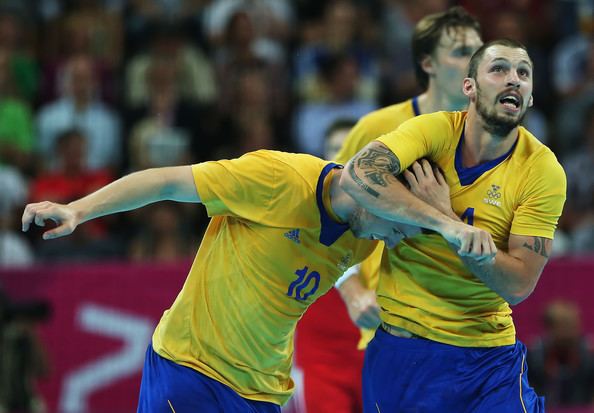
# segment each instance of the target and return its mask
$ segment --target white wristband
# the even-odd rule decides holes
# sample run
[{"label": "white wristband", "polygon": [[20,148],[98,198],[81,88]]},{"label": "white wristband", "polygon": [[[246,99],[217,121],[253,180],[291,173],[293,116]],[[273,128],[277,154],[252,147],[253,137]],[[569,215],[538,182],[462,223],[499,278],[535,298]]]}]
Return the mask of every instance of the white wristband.
[{"label": "white wristband", "polygon": [[335,288],[339,288],[342,283],[343,283],[352,276],[358,274],[360,271],[360,264],[356,264],[351,267],[346,271],[344,273],[335,283],[334,286]]}]

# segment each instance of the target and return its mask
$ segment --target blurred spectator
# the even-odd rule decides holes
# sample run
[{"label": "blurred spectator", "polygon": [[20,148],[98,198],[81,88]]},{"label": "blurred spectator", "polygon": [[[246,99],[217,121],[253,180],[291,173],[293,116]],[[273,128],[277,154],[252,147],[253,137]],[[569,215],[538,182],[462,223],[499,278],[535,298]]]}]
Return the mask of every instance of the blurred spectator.
[{"label": "blurred spectator", "polygon": [[209,104],[213,102],[217,93],[214,75],[211,63],[205,54],[199,49],[191,45],[187,40],[182,30],[174,23],[160,22],[155,24],[150,33],[151,39],[149,50],[133,57],[126,67],[126,101],[129,106],[135,106],[146,104],[149,99],[149,93],[146,81],[148,68],[156,61],[165,61],[177,68],[176,87],[179,94],[184,98],[203,104]]},{"label": "blurred spectator", "polygon": [[590,85],[594,80],[593,58],[594,54],[594,32],[589,36],[582,34],[577,34],[562,40],[556,47],[552,54],[553,76],[553,84],[557,92],[562,96],[573,96],[580,93],[584,88]]},{"label": "blurred spectator", "polygon": [[39,69],[37,63],[34,59],[32,42],[33,44],[32,34],[35,31],[28,30],[25,26],[25,20],[19,15],[15,13],[0,12],[0,50],[8,55],[9,63],[9,68],[14,84],[14,91],[16,96],[32,104],[38,91],[39,81]]},{"label": "blurred spectator", "polygon": [[43,161],[48,169],[56,169],[55,158],[52,157],[56,139],[63,131],[77,127],[86,137],[88,146],[86,162],[84,167],[89,169],[118,168],[120,163],[121,153],[120,121],[115,114],[96,97],[97,81],[91,56],[80,55],[70,59],[66,65],[64,92],[61,98],[40,108],[38,116],[38,127],[40,152],[44,157]]},{"label": "blurred spectator", "polygon": [[325,87],[322,65],[333,55],[344,54],[349,56],[356,61],[359,73],[353,93],[356,98],[374,101],[378,95],[379,69],[378,60],[370,47],[366,47],[360,41],[360,33],[367,25],[358,21],[360,11],[357,5],[350,0],[337,0],[331,2],[327,2],[323,18],[320,22],[321,39],[311,39],[312,43],[303,45],[294,55],[294,84],[298,97],[305,101],[324,101],[330,98],[330,93]]},{"label": "blurred spectator", "polygon": [[567,192],[567,199],[561,219],[561,227],[570,235],[572,247],[571,251],[576,254],[589,254],[594,253],[594,175],[591,171],[594,171],[594,103],[585,116],[583,130],[584,144],[573,152],[563,159],[562,163],[566,172],[568,185]]},{"label": "blurred spectator", "polygon": [[33,263],[34,259],[33,253],[30,246],[20,230],[20,213],[28,198],[28,189],[26,180],[17,169],[7,166],[0,165],[0,203],[0,267],[10,267],[30,265]]},{"label": "blurred spectator", "polygon": [[85,1],[64,2],[61,6],[64,10],[53,20],[49,22],[43,33],[43,46],[41,50],[43,62],[43,77],[41,101],[43,103],[54,100],[60,96],[67,67],[71,58],[80,55],[88,55],[91,59],[95,75],[99,80],[96,92],[101,99],[111,104],[116,103],[117,95],[116,72],[119,68],[123,55],[123,29],[119,7],[112,7],[109,0],[83,0]]},{"label": "blurred spectator", "polygon": [[546,42],[553,36],[555,28],[553,22],[554,17],[552,5],[553,1],[529,0],[484,0],[479,2],[471,0],[459,0],[458,4],[477,17],[482,24],[485,42],[495,39],[499,34],[493,26],[488,23],[503,11],[515,13],[531,17],[525,22],[527,33],[532,37],[540,44]]},{"label": "blurred spectator", "polygon": [[261,149],[278,149],[273,128],[268,118],[259,114],[253,114],[256,116],[250,116],[247,112],[239,121],[237,145],[237,152],[236,156],[240,156],[248,152],[249,152]]},{"label": "blurred spectator", "polygon": [[50,314],[49,304],[44,301],[35,301],[19,303],[11,302],[0,290],[0,411],[10,413],[41,413],[47,411],[44,403],[37,391],[36,381],[48,375],[48,365],[46,352],[38,336],[36,329],[38,324],[47,320]]},{"label": "blurred spectator", "polygon": [[[594,37],[590,40],[586,40],[583,44],[583,51],[569,57],[565,63],[560,62],[554,62],[554,74],[563,75],[568,73],[574,88],[556,104],[557,112],[555,118],[555,135],[558,139],[553,143],[557,153],[563,157],[583,143],[582,131],[583,119],[585,119],[589,107],[594,105]],[[566,44],[568,48],[577,47],[577,45]],[[574,72],[579,69],[579,73]],[[557,48],[561,49],[562,45]]]},{"label": "blurred spectator", "polygon": [[190,229],[194,230],[188,223],[190,219],[187,211],[183,206],[175,203],[158,203],[145,208],[136,217],[141,224],[141,230],[131,241],[129,252],[129,258],[134,261],[173,262],[191,258],[195,252],[194,247],[196,240],[191,238]]},{"label": "blurred spectator", "polygon": [[10,56],[5,50],[0,50],[0,164],[11,164],[24,171],[28,170],[32,154],[35,144],[32,115],[29,106],[23,101],[17,98],[14,88],[15,84],[10,67]]},{"label": "blurred spectator", "polygon": [[[68,203],[98,189],[112,181],[113,177],[110,171],[106,169],[90,169],[86,167],[87,150],[87,141],[83,132],[76,130],[66,130],[56,139],[52,157],[56,159],[56,169],[50,172],[42,174],[31,182],[30,198],[31,202],[39,202],[45,200],[62,203]],[[42,241],[38,244],[37,255],[42,261],[84,260],[91,260],[115,256],[121,252],[120,247],[115,240],[115,234],[109,231],[107,226],[108,220],[104,219],[94,220],[82,226],[70,237],[58,240]]]},{"label": "blurred spectator", "polygon": [[83,132],[75,129],[63,131],[56,140],[53,150],[53,157],[57,162],[55,170],[41,174],[32,180],[30,197],[33,202],[45,200],[62,203],[68,203],[104,186],[114,179],[108,169],[88,169],[85,162],[88,149],[87,140]]},{"label": "blurred spectator", "polygon": [[239,14],[244,14],[253,26],[253,53],[269,63],[281,63],[286,60],[285,51],[285,45],[290,36],[293,16],[292,6],[290,0],[214,0],[205,8],[203,17],[204,27],[207,35],[215,49],[227,42],[228,28],[232,19]]},{"label": "blurred spectator", "polygon": [[296,144],[299,151],[319,156],[322,155],[324,144],[324,134],[328,127],[336,120],[340,118],[352,118],[357,119],[377,108],[375,101],[360,99],[356,94],[356,89],[360,79],[360,74],[357,60],[350,55],[339,54],[326,57],[321,67],[321,74],[324,81],[323,87],[328,93],[329,99],[324,102],[305,103],[298,108],[294,124]]},{"label": "blurred spectator", "polygon": [[211,137],[213,127],[208,110],[187,99],[180,96],[178,85],[178,72],[176,66],[164,60],[153,60],[145,73],[149,100],[145,103],[130,111],[128,118],[130,129],[128,145],[129,155],[128,159],[129,163],[128,167],[132,170],[138,170],[153,167],[176,165],[208,160],[215,142]]},{"label": "blurred spectator", "polygon": [[126,32],[127,52],[129,53],[136,54],[145,46],[146,38],[150,36],[153,24],[157,21],[162,21],[173,22],[189,34],[190,40],[197,45],[200,44],[206,45],[206,41],[203,39],[202,26],[202,13],[204,6],[210,2],[210,0],[132,0],[127,2],[124,19]]},{"label": "blurred spectator", "polygon": [[442,0],[435,0],[420,2],[397,0],[384,0],[384,9],[381,20],[382,30],[382,47],[385,60],[383,75],[388,86],[384,98],[390,103],[407,99],[422,92],[417,83],[414,68],[414,61],[408,57],[413,55],[412,46],[412,37],[416,23],[424,16],[447,10],[448,1]]},{"label": "blurred spectator", "polygon": [[[270,100],[267,102],[258,102],[260,108],[263,104],[269,107],[268,111],[273,112],[275,117],[284,117],[288,109],[289,100],[286,73],[287,69],[285,64],[281,61],[271,61],[259,53],[255,45],[255,30],[254,25],[248,13],[240,10],[231,15],[225,28],[225,35],[220,48],[215,54],[215,62],[220,92],[219,101],[219,108],[224,116],[233,116],[242,105],[249,102],[237,102],[238,94],[248,98],[254,93],[245,93],[250,86],[245,84],[246,73],[252,75],[250,80],[258,83],[252,87],[252,92],[260,86],[259,79],[255,79],[256,72],[260,72],[264,76],[265,88],[263,97]],[[273,106],[269,102],[274,102]]]},{"label": "blurred spectator", "polygon": [[[242,156],[246,151],[258,149],[275,149],[286,148],[289,144],[285,126],[287,121],[283,106],[283,101],[275,100],[275,88],[271,86],[271,82],[265,69],[256,66],[248,67],[237,67],[233,76],[229,79],[227,87],[229,95],[228,106],[222,114],[221,129],[224,140],[220,139],[221,144],[214,158]],[[286,139],[279,139],[281,134]]]},{"label": "blurred spectator", "polygon": [[330,160],[335,159],[335,157],[338,153],[344,141],[348,134],[357,122],[357,119],[338,119],[329,126],[324,135],[324,159]]},{"label": "blurred spectator", "polygon": [[548,305],[544,314],[544,324],[545,332],[543,336],[528,349],[529,381],[538,394],[545,396],[547,408],[589,405],[594,399],[594,355],[591,344],[582,332],[580,314],[576,305],[571,302],[557,299]]}]

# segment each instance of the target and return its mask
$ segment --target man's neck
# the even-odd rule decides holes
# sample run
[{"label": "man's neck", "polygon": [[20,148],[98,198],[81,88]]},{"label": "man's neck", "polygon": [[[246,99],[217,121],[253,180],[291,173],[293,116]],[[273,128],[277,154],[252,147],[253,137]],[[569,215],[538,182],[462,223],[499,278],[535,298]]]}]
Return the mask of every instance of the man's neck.
[{"label": "man's neck", "polygon": [[331,177],[332,181],[330,185],[330,201],[334,214],[343,222],[347,222],[354,210],[356,205],[352,197],[345,192],[340,186],[339,182],[344,169],[334,169],[334,173]]},{"label": "man's neck", "polygon": [[472,167],[500,157],[507,153],[512,147],[516,141],[518,134],[518,127],[514,128],[505,136],[496,136],[486,130],[482,119],[478,113],[471,107],[466,118],[464,129],[464,140],[462,148],[463,162],[463,167]]},{"label": "man's neck", "polygon": [[431,85],[423,94],[419,95],[418,101],[421,114],[425,114],[440,111],[453,111],[466,110],[468,105],[468,98],[453,97],[441,91],[433,85]]}]

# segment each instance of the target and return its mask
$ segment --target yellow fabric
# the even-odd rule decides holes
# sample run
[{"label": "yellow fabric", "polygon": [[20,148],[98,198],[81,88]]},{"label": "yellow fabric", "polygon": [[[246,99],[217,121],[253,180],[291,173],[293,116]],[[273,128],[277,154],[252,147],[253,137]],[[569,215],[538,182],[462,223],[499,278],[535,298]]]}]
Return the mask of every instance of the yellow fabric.
[{"label": "yellow fabric", "polygon": [[[552,238],[565,198],[566,181],[564,172],[553,153],[525,129],[520,126],[518,141],[511,155],[491,169],[485,171],[470,185],[462,185],[455,164],[456,149],[463,132],[466,112],[438,112],[416,117],[405,123],[397,130],[382,136],[378,140],[388,146],[400,160],[402,169],[409,167],[415,160],[425,157],[437,163],[442,168],[450,188],[453,209],[459,217],[474,207],[473,225],[488,231],[499,249],[506,250],[509,234]],[[515,332],[509,304],[469,272],[441,236],[434,234],[422,234],[404,240],[382,261],[378,296],[383,321],[429,339],[458,346],[497,346],[514,344]]]},{"label": "yellow fabric", "polygon": [[362,148],[375,139],[382,135],[398,128],[403,122],[414,117],[415,115],[412,102],[412,98],[403,102],[379,109],[361,118],[349,133],[334,160],[341,164],[345,164]]},{"label": "yellow fabric", "polygon": [[[387,133],[396,129],[404,122],[414,117],[415,113],[413,107],[412,98],[403,102],[382,108],[371,113],[361,118],[349,133],[334,160],[339,163],[345,164],[360,150],[370,142]],[[376,251],[362,263],[360,268],[359,277],[363,285],[369,289],[375,289],[379,280],[379,267],[384,244],[381,242]],[[358,349],[364,350],[375,334],[375,329],[361,329],[361,338],[358,344]]]},{"label": "yellow fabric", "polygon": [[[316,200],[316,186],[322,170],[328,162],[311,156],[270,151],[256,151],[238,159],[198,164],[192,167],[198,193],[212,218],[183,288],[170,309],[165,311],[153,336],[153,345],[156,352],[167,359],[194,369],[230,387],[245,398],[284,404],[292,393],[294,386],[290,376],[294,332],[297,321],[312,302],[330,289],[345,270],[365,257],[375,248],[376,242],[355,239],[349,230],[330,246],[320,244],[321,213]],[[331,172],[325,180],[324,192],[328,192]],[[304,283],[297,285],[298,274],[303,274]],[[320,284],[316,290],[316,273]]]}]

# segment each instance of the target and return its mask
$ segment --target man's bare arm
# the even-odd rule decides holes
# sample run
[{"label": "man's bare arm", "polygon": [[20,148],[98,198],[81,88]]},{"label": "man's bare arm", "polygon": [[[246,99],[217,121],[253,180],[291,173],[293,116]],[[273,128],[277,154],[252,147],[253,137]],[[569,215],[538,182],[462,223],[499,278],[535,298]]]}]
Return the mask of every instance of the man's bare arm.
[{"label": "man's bare arm", "polygon": [[433,230],[439,233],[450,242],[469,252],[471,256],[478,257],[492,256],[496,249],[491,237],[487,232],[452,219],[413,195],[396,177],[401,171],[400,162],[397,157],[387,146],[375,140],[365,147],[346,164],[347,173],[341,175],[340,185],[357,202],[372,213],[385,219],[417,226]]},{"label": "man's bare arm", "polygon": [[493,263],[478,263],[474,260],[462,257],[465,264],[475,276],[482,280],[485,284],[512,305],[518,304],[525,299],[532,293],[547,262],[552,248],[553,240],[535,236],[521,236],[511,234],[508,243],[508,253],[498,250]]},{"label": "man's bare arm", "polygon": [[59,225],[55,228],[42,234],[44,239],[56,238],[70,234],[79,224],[95,218],[119,212],[132,210],[157,201],[166,200],[171,200],[183,202],[200,202],[192,174],[191,166],[181,166],[145,170],[122,177],[93,193],[66,205],[45,201],[27,205],[22,215],[22,230],[27,231],[32,223],[43,227],[46,220],[53,220]]}]

